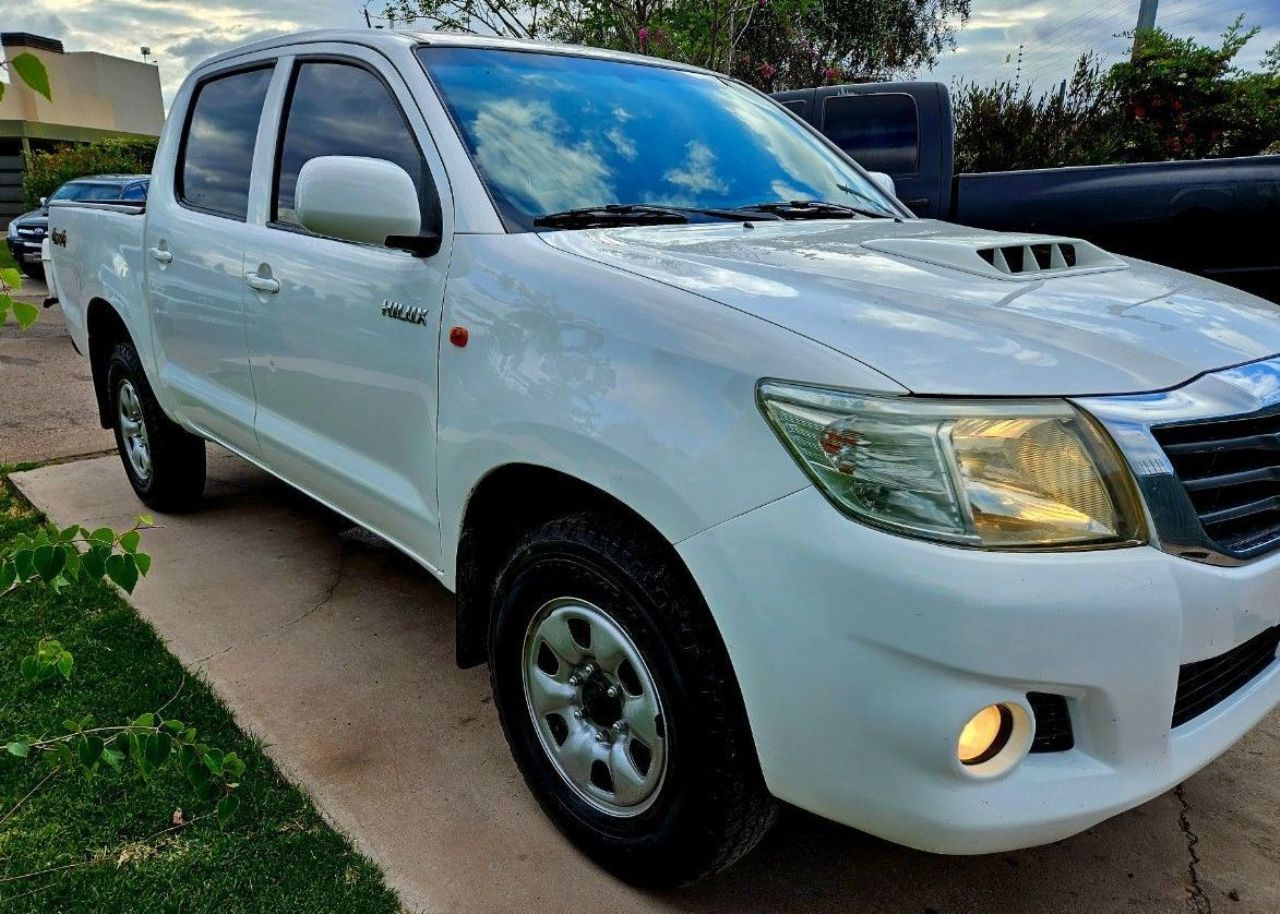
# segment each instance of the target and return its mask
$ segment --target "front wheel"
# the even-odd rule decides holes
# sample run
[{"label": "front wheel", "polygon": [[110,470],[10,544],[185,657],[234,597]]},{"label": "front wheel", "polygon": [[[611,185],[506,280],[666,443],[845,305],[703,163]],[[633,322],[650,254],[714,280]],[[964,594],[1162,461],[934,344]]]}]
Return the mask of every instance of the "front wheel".
[{"label": "front wheel", "polygon": [[167,417],[156,400],[144,373],[136,350],[127,342],[114,347],[108,362],[107,378],[112,419],[118,450],[130,484],[141,501],[157,511],[168,512],[190,511],[197,507],[202,496],[206,473],[204,441],[183,429]]},{"label": "front wheel", "polygon": [[491,677],[503,728],[525,781],[549,816],[584,852],[624,880],[643,886],[668,887],[684,884],[728,866],[758,843],[774,818],[774,804],[764,788],[737,686],[720,636],[700,595],[663,549],[607,515],[581,514],[545,523],[519,546],[499,576],[490,642]]}]

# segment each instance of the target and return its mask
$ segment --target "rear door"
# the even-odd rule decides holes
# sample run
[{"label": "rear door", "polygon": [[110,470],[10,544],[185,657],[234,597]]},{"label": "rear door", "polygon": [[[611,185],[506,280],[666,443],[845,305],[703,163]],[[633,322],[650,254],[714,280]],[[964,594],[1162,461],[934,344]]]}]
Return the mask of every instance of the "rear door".
[{"label": "rear door", "polygon": [[[256,428],[264,462],[284,477],[427,561],[436,563],[439,539],[435,489],[436,365],[442,302],[451,246],[451,207],[441,166],[421,116],[396,70],[376,52],[352,46],[330,46],[333,50],[302,53],[292,60],[287,92],[278,112],[274,172],[261,223],[251,226],[245,271],[258,287],[247,292],[249,359],[257,402]],[[444,243],[439,252],[425,259],[400,250],[315,235],[300,226],[294,212],[294,192],[299,170],[310,159],[328,154],[390,159],[413,177],[426,224],[431,211],[441,206]]]},{"label": "rear door", "polygon": [[169,413],[206,434],[250,454],[257,452],[253,426],[254,400],[244,332],[244,256],[252,170],[261,117],[273,75],[274,61],[268,59],[210,75],[196,83],[187,99],[180,98],[175,108],[184,119],[177,155],[168,162],[158,162],[157,179],[151,191],[145,226],[146,285],[155,340],[157,392]]}]

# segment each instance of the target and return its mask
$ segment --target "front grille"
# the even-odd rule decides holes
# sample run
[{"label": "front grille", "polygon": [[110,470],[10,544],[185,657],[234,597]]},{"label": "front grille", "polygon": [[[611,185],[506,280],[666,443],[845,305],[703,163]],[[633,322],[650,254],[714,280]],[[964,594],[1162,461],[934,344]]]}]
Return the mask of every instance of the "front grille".
[{"label": "front grille", "polygon": [[1207,536],[1225,553],[1240,558],[1252,558],[1280,545],[1280,411],[1235,418],[1185,425],[1157,427],[1152,430],[1187,492]]},{"label": "front grille", "polygon": [[1027,695],[1035,720],[1035,732],[1030,752],[1041,753],[1068,751],[1074,747],[1074,735],[1066,697],[1057,694],[1032,692]]},{"label": "front grille", "polygon": [[1230,651],[1217,657],[1184,665],[1180,669],[1172,726],[1177,727],[1197,717],[1228,698],[1265,671],[1277,658],[1277,650],[1280,645],[1280,625],[1268,630]]}]

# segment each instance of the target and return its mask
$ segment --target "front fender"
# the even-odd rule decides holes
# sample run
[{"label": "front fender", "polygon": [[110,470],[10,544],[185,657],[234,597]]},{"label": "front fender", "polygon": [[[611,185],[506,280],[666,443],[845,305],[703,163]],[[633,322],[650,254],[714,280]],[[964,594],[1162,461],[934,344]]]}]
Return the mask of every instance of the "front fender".
[{"label": "front fender", "polygon": [[835,386],[903,393],[903,389],[855,360],[797,334],[697,295],[551,248],[532,234],[458,236],[446,298],[443,330],[459,325],[469,330],[465,347],[440,343],[439,495],[446,582],[452,585],[459,535],[469,496],[487,474],[511,462],[555,469],[606,492],[643,517],[672,543],[806,486],[808,482],[767,426],[755,402],[755,386],[761,377],[793,378]]}]

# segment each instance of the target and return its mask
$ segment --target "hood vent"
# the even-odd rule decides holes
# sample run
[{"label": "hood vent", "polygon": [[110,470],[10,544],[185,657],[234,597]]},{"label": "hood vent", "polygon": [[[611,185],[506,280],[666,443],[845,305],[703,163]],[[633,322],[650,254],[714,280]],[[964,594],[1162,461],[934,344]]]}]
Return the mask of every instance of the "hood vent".
[{"label": "hood vent", "polygon": [[864,242],[864,247],[884,253],[997,279],[1012,280],[1033,280],[1057,276],[1125,269],[1125,262],[1090,243],[1076,239],[987,234],[983,236],[959,237],[917,237],[880,239]]}]

